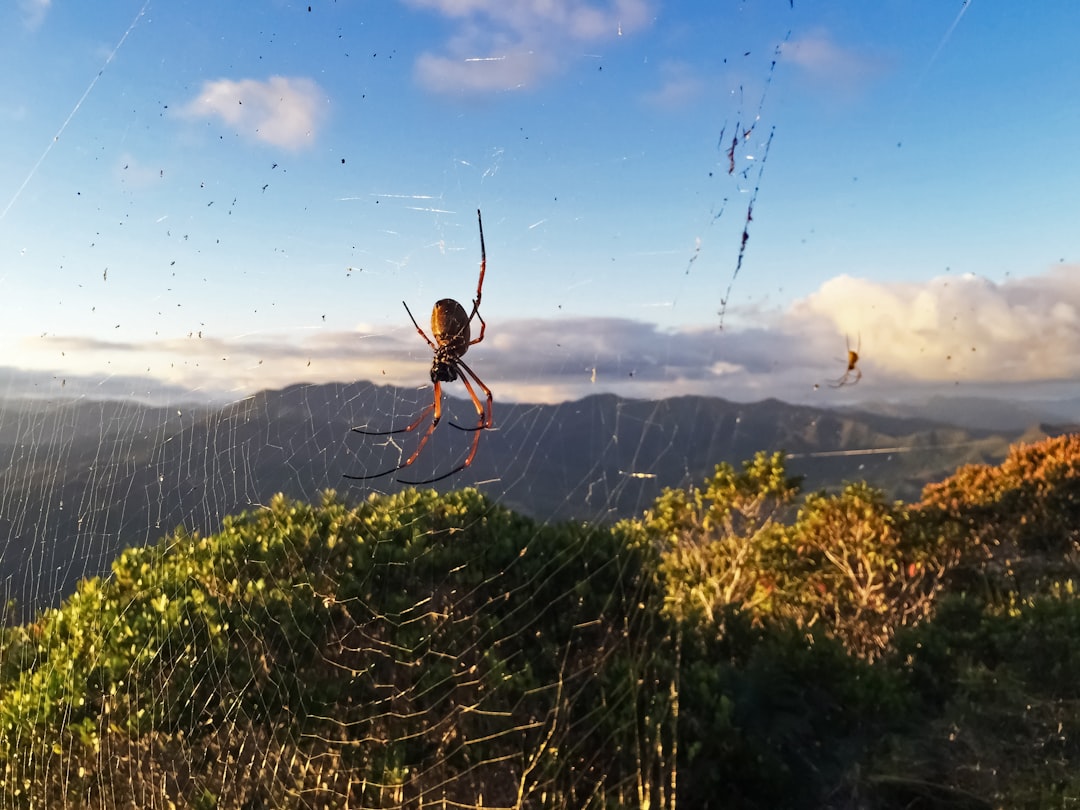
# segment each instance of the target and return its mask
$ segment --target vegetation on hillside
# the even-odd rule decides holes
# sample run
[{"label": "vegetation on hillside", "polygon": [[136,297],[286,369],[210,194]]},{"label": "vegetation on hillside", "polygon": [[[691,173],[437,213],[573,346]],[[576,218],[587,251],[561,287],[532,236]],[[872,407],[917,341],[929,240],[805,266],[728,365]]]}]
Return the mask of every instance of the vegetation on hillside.
[{"label": "vegetation on hillside", "polygon": [[540,524],[493,504],[472,489],[441,496],[412,490],[350,506],[329,491],[318,506],[276,497],[267,508],[235,516],[210,538],[176,532],[153,547],[124,550],[108,578],[88,580],[60,608],[0,632],[0,807],[420,807],[529,807],[922,808],[1067,807],[1080,801],[1080,604],[1074,589],[1080,561],[1080,438],[1064,437],[1014,448],[1002,466],[967,466],[911,504],[888,501],[880,491],[855,482],[834,493],[802,493],[779,455],[759,454],[738,470],[723,464],[701,487],[665,491],[642,517],[614,525]]}]

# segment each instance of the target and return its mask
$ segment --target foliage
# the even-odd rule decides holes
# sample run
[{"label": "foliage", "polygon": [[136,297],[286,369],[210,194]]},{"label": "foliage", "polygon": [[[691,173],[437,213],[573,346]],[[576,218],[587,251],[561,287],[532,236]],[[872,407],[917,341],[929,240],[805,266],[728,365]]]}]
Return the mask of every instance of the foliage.
[{"label": "foliage", "polygon": [[1043,591],[1062,579],[1075,578],[1080,572],[1080,435],[1070,434],[1012,447],[1002,465],[966,465],[942,482],[926,486],[919,508],[923,513],[946,524],[961,537],[967,549],[966,563],[970,573],[977,575],[983,586],[997,592],[1015,592],[1029,594]]},{"label": "foliage", "polygon": [[659,571],[666,589],[664,612],[677,621],[700,620],[713,624],[728,605],[767,609],[790,556],[779,515],[792,503],[798,491],[798,481],[786,475],[782,454],[757,454],[738,474],[730,465],[720,464],[703,489],[692,487],[688,490],[665,489],[641,522],[625,521],[620,527],[626,532],[636,532],[661,551]]},{"label": "foliage", "polygon": [[958,557],[954,546],[935,530],[937,526],[917,520],[899,503],[888,503],[880,491],[860,483],[847,485],[838,495],[815,494],[807,498],[789,535],[798,555],[798,569],[802,574],[798,589],[789,597],[799,605],[798,618],[803,624],[812,625],[819,621],[850,650],[863,657],[874,658],[887,650],[894,631],[929,615],[944,574]]},{"label": "foliage", "polygon": [[[795,494],[779,456],[757,456],[740,475],[723,466],[702,490],[666,491],[642,520],[626,527],[659,551],[657,579],[665,594],[665,614],[682,623],[684,643],[680,673],[680,773],[693,806],[707,806],[723,790],[724,806],[938,806],[961,807],[1015,806],[1016,799],[1080,796],[1080,785],[1064,774],[1078,763],[1063,717],[1075,704],[1076,665],[1060,646],[1080,638],[1080,626],[1071,625],[1077,606],[1069,580],[1053,586],[1056,602],[1026,602],[1018,589],[995,589],[994,602],[962,620],[967,607],[948,594],[969,581],[961,572],[978,555],[966,526],[941,509],[887,502],[881,492],[857,482],[836,493],[811,493],[790,523],[781,523]],[[966,728],[970,741],[993,740],[1011,725],[1022,741],[1062,754],[1055,764],[1022,757],[1019,743],[985,744],[922,759],[945,728]],[[1012,525],[1031,526],[1033,514],[1065,536],[1080,525],[1065,513],[1051,517],[1063,494],[1046,484],[1026,505],[1030,517]],[[970,643],[973,623],[991,652],[976,660],[958,653]],[[980,756],[997,775],[993,781],[963,778],[968,769],[979,773]],[[985,700],[1001,709],[984,713],[986,724],[971,721]],[[989,663],[1007,658],[1011,663],[997,675],[987,675]],[[999,695],[986,685],[1022,684]],[[1050,476],[1068,490],[1069,475]],[[1057,780],[1048,788],[1038,780],[1049,776]],[[1005,526],[1016,516],[1000,516]]]},{"label": "foliage", "polygon": [[60,608],[0,632],[0,806],[415,806],[433,804],[514,807],[934,808],[1069,807],[1080,799],[1080,607],[1069,574],[1080,524],[1073,497],[1077,442],[1054,440],[1014,451],[1000,468],[965,468],[908,507],[861,483],[801,498],[780,454],[759,454],[738,470],[721,464],[702,487],[665,491],[642,517],[608,528],[578,524],[542,525],[495,505],[471,490],[442,495],[411,490],[349,506],[327,492],[318,506],[275,497],[268,507],[229,518],[211,538],[176,532],[154,547],[124,550],[108,578],[85,581]]},{"label": "foliage", "polygon": [[[617,544],[612,533],[578,525],[540,527],[467,491],[445,495],[408,491],[348,508],[329,492],[318,508],[276,497],[267,509],[228,518],[219,534],[203,539],[179,531],[154,548],[128,549],[115,561],[110,579],[85,581],[66,603],[5,640],[0,698],[0,794],[33,806],[73,792],[100,806],[116,805],[164,783],[162,801],[211,801],[233,807],[249,801],[277,804],[318,799],[329,802],[440,799],[510,805],[523,800],[556,806],[587,790],[575,773],[607,773],[614,789],[629,781],[617,751],[592,739],[586,718],[604,703],[614,712],[637,695],[625,682],[591,679],[610,660],[637,652],[626,648],[626,631],[652,599],[636,578],[638,550]],[[278,779],[232,779],[231,767],[254,756],[283,769]],[[304,769],[285,767],[299,755]],[[80,768],[61,767],[73,756]]]},{"label": "foliage", "polygon": [[892,749],[878,767],[927,784],[945,784],[970,796],[983,796],[988,807],[1071,807],[1080,799],[1080,653],[1080,603],[1073,593],[1060,592],[1055,595],[1040,596],[1009,605],[993,605],[967,595],[953,595],[943,600],[933,620],[901,633],[891,665],[908,678],[911,689],[928,709],[921,733],[894,740]]},{"label": "foliage", "polygon": [[935,522],[911,515],[901,504],[887,502],[881,492],[862,484],[850,484],[837,494],[814,493],[807,497],[792,524],[781,523],[797,495],[797,481],[787,476],[782,454],[759,454],[739,473],[722,464],[703,489],[665,490],[652,510],[631,526],[661,553],[659,573],[665,593],[665,612],[674,619],[702,621],[720,627],[716,618],[732,605],[756,618],[788,619],[805,628],[822,627],[860,657],[873,658],[885,651],[895,629],[927,616],[944,573],[957,558],[955,545]]},{"label": "foliage", "polygon": [[687,632],[680,686],[681,750],[686,750],[679,772],[686,787],[680,798],[690,807],[752,808],[815,808],[827,806],[830,797],[845,786],[873,749],[874,741],[911,707],[902,681],[895,673],[853,657],[834,639],[799,628],[789,621],[756,621],[730,608],[722,618],[723,634]]}]

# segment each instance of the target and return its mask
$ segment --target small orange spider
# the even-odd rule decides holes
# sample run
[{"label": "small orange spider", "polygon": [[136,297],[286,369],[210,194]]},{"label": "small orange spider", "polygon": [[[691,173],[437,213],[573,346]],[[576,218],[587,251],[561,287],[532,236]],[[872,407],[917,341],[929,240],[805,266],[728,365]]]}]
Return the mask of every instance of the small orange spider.
[{"label": "small orange spider", "polygon": [[853,350],[850,346],[850,339],[845,335],[847,350],[847,367],[844,373],[841,377],[834,381],[829,382],[830,387],[837,388],[858,383],[862,376],[862,372],[856,367],[859,360],[859,352],[861,348],[861,334],[857,339],[857,347]]},{"label": "small orange spider", "polygon": [[[343,475],[349,480],[366,480],[392,474],[408,467],[416,461],[440,422],[442,415],[442,399],[441,384],[461,379],[477,411],[479,423],[473,428],[463,428],[451,422],[452,427],[474,434],[470,450],[464,461],[446,473],[420,481],[400,481],[405,484],[418,485],[432,483],[446,478],[470,466],[477,452],[481,433],[493,426],[492,408],[493,398],[491,390],[462,359],[470,346],[480,343],[484,338],[486,325],[479,311],[486,266],[486,256],[481,215],[477,210],[480,236],[481,259],[477,293],[470,313],[455,299],[438,300],[432,309],[431,326],[434,342],[419,326],[405,302],[403,304],[416,330],[434,352],[430,375],[434,388],[433,403],[427,406],[412,423],[402,428],[383,431],[371,431],[360,428],[351,428],[353,432],[374,436],[386,436],[413,432],[432,411],[433,419],[414,451],[404,462],[388,470],[368,475]],[[480,321],[480,332],[477,338],[471,340],[471,323],[474,317]],[[486,404],[482,403],[471,383],[476,383],[486,396]]]}]

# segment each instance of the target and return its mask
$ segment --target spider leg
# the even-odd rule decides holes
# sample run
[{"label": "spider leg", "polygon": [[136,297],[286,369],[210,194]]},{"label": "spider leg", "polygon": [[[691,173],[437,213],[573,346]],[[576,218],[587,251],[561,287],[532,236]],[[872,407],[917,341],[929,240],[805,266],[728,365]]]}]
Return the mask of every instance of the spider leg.
[{"label": "spider leg", "polygon": [[479,319],[481,326],[480,334],[475,340],[470,341],[468,345],[475,345],[483,340],[486,329],[486,323],[478,311],[474,311],[475,316]]},{"label": "spider leg", "polygon": [[350,480],[360,481],[378,478],[391,474],[400,470],[405,465],[400,465],[381,472],[372,474],[359,476],[355,475],[343,474],[343,478]]},{"label": "spider leg", "polygon": [[[460,378],[465,385],[479,416],[479,422],[476,427],[466,428],[451,422],[452,426],[459,430],[470,432],[493,428],[493,420],[492,407],[493,397],[491,391],[469,366],[459,359],[457,364],[464,373]],[[469,376],[483,390],[486,396],[486,409],[482,406],[479,398],[469,381]]]},{"label": "spider leg", "polygon": [[476,430],[470,452],[466,460],[456,467],[447,472],[434,477],[418,481],[413,481],[402,479],[396,479],[401,483],[414,486],[423,485],[440,481],[449,477],[465,469],[471,464],[472,460],[476,453],[481,432]]},{"label": "spider leg", "polygon": [[474,302],[474,310],[478,309],[481,301],[482,287],[486,270],[486,251],[483,232],[481,213],[479,208],[477,212],[481,247],[481,264],[476,298]]},{"label": "spider leg", "polygon": [[473,429],[474,435],[469,454],[461,464],[447,472],[434,477],[418,481],[410,481],[398,478],[398,481],[404,484],[413,485],[422,485],[436,482],[449,477],[465,469],[470,466],[476,454],[482,429],[481,426]]},{"label": "spider leg", "polygon": [[481,247],[481,262],[479,278],[476,298],[473,301],[473,306],[472,311],[469,317],[469,322],[475,317],[479,318],[481,326],[480,334],[476,339],[469,342],[470,346],[480,342],[483,340],[486,328],[486,324],[478,312],[481,301],[482,293],[482,287],[486,270],[486,251],[483,234],[481,213],[479,209],[477,210]]},{"label": "spider leg", "polygon": [[403,301],[403,305],[407,312],[418,333],[426,342],[433,351],[438,351],[438,346],[432,341],[418,324],[413,316],[406,303]]},{"label": "spider leg", "polygon": [[383,431],[370,431],[358,427],[350,428],[351,432],[356,432],[364,435],[379,436],[394,435],[412,432],[417,428],[427,415],[431,413],[435,406],[433,404],[426,407],[421,413],[417,419],[405,427],[401,428]]},{"label": "spider leg", "polygon": [[[402,483],[413,485],[422,485],[436,482],[449,477],[469,467],[473,461],[476,455],[482,431],[492,428],[492,395],[490,390],[470,368],[459,360],[458,364],[464,373],[460,377],[470,395],[478,415],[478,423],[476,427],[470,428],[463,428],[452,422],[450,424],[460,430],[474,433],[469,453],[461,464],[447,472],[438,476],[419,481],[407,481],[403,479],[397,479]],[[469,380],[469,376],[482,388],[486,395],[486,409]]]},{"label": "spider leg", "polygon": [[434,400],[432,405],[425,408],[420,417],[404,429],[379,433],[372,433],[354,428],[351,430],[369,435],[388,435],[409,432],[416,429],[425,416],[433,410],[434,416],[430,425],[410,457],[404,462],[390,469],[377,473],[361,476],[343,475],[344,478],[352,480],[365,480],[377,478],[397,472],[408,467],[414,463],[426,445],[441,420],[441,385],[437,380],[434,385]]},{"label": "spider leg", "polygon": [[828,383],[831,388],[839,388],[858,383],[862,376],[862,371],[856,368],[851,368],[846,371],[843,376],[836,380]]}]

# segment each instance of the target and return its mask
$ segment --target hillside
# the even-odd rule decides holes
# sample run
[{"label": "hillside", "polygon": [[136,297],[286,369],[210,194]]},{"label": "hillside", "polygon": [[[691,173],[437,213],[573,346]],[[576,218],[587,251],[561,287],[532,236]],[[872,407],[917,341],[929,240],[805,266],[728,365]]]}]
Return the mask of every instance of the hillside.
[{"label": "hillside", "polygon": [[331,492],[312,505],[276,495],[266,507],[224,519],[221,532],[204,537],[177,531],[154,546],[126,549],[113,563],[111,577],[84,581],[61,608],[0,632],[0,806],[150,807],[397,806],[518,807],[932,808],[1067,807],[1079,800],[1080,602],[1076,597],[1078,514],[1080,487],[1080,437],[1014,446],[1003,464],[965,466],[908,506],[858,482],[834,494],[802,493],[779,455],[758,454],[739,469],[723,464],[703,484],[664,493],[644,515],[612,527],[534,522],[468,490],[441,495],[411,490],[350,505]]},{"label": "hillside", "polygon": [[[6,593],[28,608],[55,603],[82,576],[103,572],[122,547],[150,543],[175,526],[206,533],[217,530],[225,516],[268,501],[275,492],[310,501],[328,487],[359,494],[400,490],[390,477],[351,485],[341,475],[388,468],[399,461],[398,451],[384,440],[349,432],[356,425],[398,426],[422,410],[431,392],[355,384],[300,386],[262,393],[223,407],[163,408],[128,402],[92,401],[8,403],[0,426],[0,454],[10,460],[0,475],[0,580]],[[791,453],[790,470],[805,477],[805,489],[837,488],[846,480],[865,480],[899,498],[914,499],[925,483],[940,479],[961,463],[1000,460],[1019,433],[968,430],[932,421],[795,406],[772,400],[749,404],[689,396],[652,403],[603,395],[560,405],[495,404],[496,430],[485,433],[473,467],[435,486],[445,490],[475,481],[500,504],[544,521],[567,519],[612,521],[641,514],[666,486],[683,486],[709,475],[717,462],[736,463],[761,449]],[[462,432],[441,427],[415,468],[418,478],[463,456],[469,439]],[[445,417],[471,423],[472,406],[448,398]],[[1044,425],[1025,435],[1033,439],[1061,431]],[[396,437],[399,447],[414,447],[415,437]]]}]

